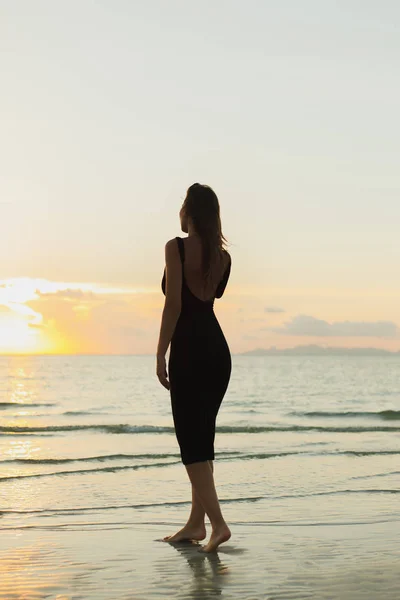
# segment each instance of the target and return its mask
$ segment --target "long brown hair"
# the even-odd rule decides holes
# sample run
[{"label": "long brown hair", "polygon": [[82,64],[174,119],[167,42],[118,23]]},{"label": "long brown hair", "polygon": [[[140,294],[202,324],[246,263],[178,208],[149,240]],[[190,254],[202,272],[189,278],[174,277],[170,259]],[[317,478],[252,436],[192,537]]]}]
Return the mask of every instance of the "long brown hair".
[{"label": "long brown hair", "polygon": [[212,272],[211,267],[214,263],[218,263],[222,260],[224,247],[228,242],[222,233],[219,201],[217,196],[210,186],[197,183],[195,183],[189,187],[182,207],[186,217],[191,219],[196,232],[201,237],[202,247],[202,270],[204,287],[208,280],[212,281]]}]

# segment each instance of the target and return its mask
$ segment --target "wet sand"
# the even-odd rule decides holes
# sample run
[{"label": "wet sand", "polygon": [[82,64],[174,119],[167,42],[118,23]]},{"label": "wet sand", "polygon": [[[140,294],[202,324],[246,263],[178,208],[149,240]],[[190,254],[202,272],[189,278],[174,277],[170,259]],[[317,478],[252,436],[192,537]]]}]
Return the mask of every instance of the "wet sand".
[{"label": "wet sand", "polygon": [[158,540],[163,536],[175,532],[180,523],[167,524],[102,523],[100,519],[85,524],[66,522],[65,527],[29,526],[2,530],[0,546],[0,598],[6,600],[28,600],[47,599],[66,600],[91,599],[124,600],[133,599],[148,600],[170,598],[193,600],[216,598],[250,600],[293,600],[302,599],[329,600],[397,600],[400,596],[400,526],[398,521],[351,524],[329,524],[299,525],[264,523],[231,525],[233,537],[214,554],[200,553],[196,544],[170,544]]}]

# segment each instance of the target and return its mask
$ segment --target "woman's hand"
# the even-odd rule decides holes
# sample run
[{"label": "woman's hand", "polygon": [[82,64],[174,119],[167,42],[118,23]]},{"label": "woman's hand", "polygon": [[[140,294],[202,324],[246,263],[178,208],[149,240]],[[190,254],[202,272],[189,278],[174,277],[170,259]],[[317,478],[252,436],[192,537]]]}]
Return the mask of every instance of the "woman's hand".
[{"label": "woman's hand", "polygon": [[161,356],[157,355],[157,368],[156,370],[157,376],[161,384],[168,390],[170,389],[170,385],[168,380],[168,376],[166,366],[166,361],[165,356]]}]

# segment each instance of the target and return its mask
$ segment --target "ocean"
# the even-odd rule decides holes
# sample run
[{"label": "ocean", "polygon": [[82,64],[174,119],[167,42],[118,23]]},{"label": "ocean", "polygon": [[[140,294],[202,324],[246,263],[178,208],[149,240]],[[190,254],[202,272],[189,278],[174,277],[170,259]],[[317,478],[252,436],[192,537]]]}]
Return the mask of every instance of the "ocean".
[{"label": "ocean", "polygon": [[154,356],[0,356],[0,598],[115,599],[152,598],[337,598],[358,598],[368,599],[400,597],[399,555],[400,511],[400,358],[396,356],[233,356],[232,378],[218,416],[215,446],[215,479],[223,513],[233,535],[216,559],[203,556],[192,547],[177,547],[156,541],[183,526],[190,509],[190,486],[174,433],[169,394],[156,380]]}]

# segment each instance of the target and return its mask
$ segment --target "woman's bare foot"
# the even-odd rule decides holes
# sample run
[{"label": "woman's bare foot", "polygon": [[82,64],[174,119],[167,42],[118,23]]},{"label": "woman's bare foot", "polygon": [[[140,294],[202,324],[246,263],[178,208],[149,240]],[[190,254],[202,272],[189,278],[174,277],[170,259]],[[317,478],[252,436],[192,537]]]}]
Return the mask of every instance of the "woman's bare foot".
[{"label": "woman's bare foot", "polygon": [[206,529],[204,524],[201,526],[194,526],[186,525],[179,531],[173,535],[164,537],[162,541],[171,542],[179,542],[186,541],[195,540],[199,541],[205,539],[206,535]]},{"label": "woman's bare foot", "polygon": [[213,531],[211,535],[208,543],[203,547],[199,549],[199,552],[212,552],[216,550],[219,545],[229,540],[231,536],[231,532],[228,526],[226,525]]}]

